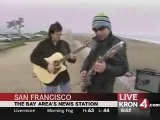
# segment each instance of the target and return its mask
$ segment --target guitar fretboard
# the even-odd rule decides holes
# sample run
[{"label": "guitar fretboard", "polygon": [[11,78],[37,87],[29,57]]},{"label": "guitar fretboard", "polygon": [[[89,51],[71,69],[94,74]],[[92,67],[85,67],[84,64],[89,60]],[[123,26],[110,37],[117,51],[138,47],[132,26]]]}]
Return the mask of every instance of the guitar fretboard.
[{"label": "guitar fretboard", "polygon": [[73,53],[71,54],[75,54],[79,52],[87,46],[83,46],[79,48],[72,52],[68,54],[58,61],[60,63],[62,63],[66,60],[70,58],[70,54]]}]

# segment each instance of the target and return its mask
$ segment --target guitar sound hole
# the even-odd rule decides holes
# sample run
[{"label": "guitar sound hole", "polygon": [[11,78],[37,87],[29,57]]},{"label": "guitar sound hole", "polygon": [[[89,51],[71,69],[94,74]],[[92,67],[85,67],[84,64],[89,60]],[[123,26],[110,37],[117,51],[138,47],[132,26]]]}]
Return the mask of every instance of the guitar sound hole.
[{"label": "guitar sound hole", "polygon": [[56,74],[61,68],[61,66],[57,67],[56,66],[54,73],[52,74]]},{"label": "guitar sound hole", "polygon": [[53,64],[56,68],[61,65],[60,64],[58,61],[54,61]]},{"label": "guitar sound hole", "polygon": [[58,61],[54,61],[53,64],[55,68],[55,70],[53,74],[56,74],[61,68],[60,63]]}]

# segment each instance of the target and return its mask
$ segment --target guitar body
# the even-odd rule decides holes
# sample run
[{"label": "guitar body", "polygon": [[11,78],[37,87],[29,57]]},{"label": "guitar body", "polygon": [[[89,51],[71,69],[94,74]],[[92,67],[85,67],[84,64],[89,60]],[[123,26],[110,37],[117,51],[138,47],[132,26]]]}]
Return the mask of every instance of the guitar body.
[{"label": "guitar body", "polygon": [[[40,81],[46,84],[48,84],[55,80],[55,79],[59,73],[63,72],[64,71],[68,68],[67,67],[61,63],[59,65],[55,67],[55,73],[50,73],[45,69],[35,64],[33,64],[33,71],[36,75]],[[61,53],[57,52],[55,53],[49,57],[48,58],[44,58],[46,61],[50,63],[54,63],[54,61],[57,61],[63,58],[64,57]]]}]

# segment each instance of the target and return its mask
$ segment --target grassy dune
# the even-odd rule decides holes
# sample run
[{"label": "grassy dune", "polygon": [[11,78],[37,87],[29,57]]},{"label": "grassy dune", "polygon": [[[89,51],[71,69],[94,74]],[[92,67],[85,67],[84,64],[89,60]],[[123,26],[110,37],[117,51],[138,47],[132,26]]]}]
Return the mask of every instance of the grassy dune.
[{"label": "grassy dune", "polygon": [[14,48],[25,45],[25,42],[31,42],[40,41],[46,38],[32,38],[30,39],[26,39],[18,40],[11,42],[5,43],[7,42],[1,42],[0,45],[0,51],[6,50],[7,49]]},{"label": "grassy dune", "polygon": [[10,43],[2,45],[0,45],[0,51],[12,48],[21,47],[19,46],[24,46],[26,44],[23,42],[10,42]]}]

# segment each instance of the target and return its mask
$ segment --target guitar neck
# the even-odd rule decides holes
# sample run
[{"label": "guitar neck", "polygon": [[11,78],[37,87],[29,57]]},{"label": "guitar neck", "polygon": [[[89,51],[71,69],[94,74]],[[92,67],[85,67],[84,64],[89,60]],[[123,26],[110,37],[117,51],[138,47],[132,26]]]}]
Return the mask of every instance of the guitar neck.
[{"label": "guitar neck", "polygon": [[68,54],[61,59],[60,58],[59,63],[63,63],[65,61],[70,58],[70,54],[75,54],[79,52],[85,48],[87,46],[83,46],[79,48]]},{"label": "guitar neck", "polygon": [[105,53],[100,59],[101,62],[108,59],[109,58],[111,58],[123,47],[120,45],[124,43],[120,43],[115,45]]},{"label": "guitar neck", "polygon": [[107,57],[106,54],[104,55],[100,58],[97,59],[99,60],[97,61],[102,62],[108,59],[108,55]]},{"label": "guitar neck", "polygon": [[79,52],[85,48],[87,46],[83,46],[79,48],[72,52],[74,54],[78,53]]}]

